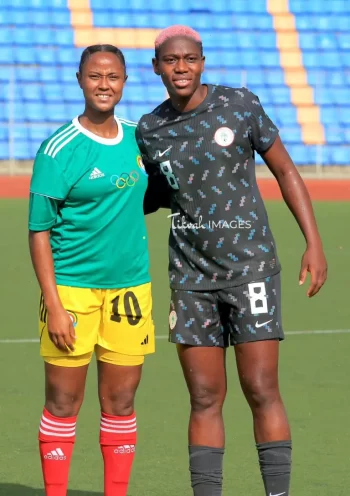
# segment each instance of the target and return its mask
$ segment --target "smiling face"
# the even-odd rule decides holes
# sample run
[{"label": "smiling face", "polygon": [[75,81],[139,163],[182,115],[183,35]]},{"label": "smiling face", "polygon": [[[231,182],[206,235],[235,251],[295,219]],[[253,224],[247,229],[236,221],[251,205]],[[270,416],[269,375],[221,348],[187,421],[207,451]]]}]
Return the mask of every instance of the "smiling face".
[{"label": "smiling face", "polygon": [[83,91],[86,104],[86,107],[99,112],[110,113],[122,98],[123,90],[126,79],[125,67],[121,59],[113,53],[109,52],[96,52],[91,55],[84,64],[81,72],[77,73],[78,82]]},{"label": "smiling face", "polygon": [[163,82],[171,98],[175,98],[176,100],[189,99],[201,88],[201,75],[204,69],[204,62],[205,58],[202,56],[200,44],[190,38],[181,36],[171,38],[163,43],[159,49],[158,58],[152,60],[155,73],[161,76]]}]

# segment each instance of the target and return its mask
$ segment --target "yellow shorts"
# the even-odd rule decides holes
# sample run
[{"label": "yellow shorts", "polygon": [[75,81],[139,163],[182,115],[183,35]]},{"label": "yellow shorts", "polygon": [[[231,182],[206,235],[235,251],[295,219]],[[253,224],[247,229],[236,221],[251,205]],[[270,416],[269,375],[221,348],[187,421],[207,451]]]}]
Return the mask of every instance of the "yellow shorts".
[{"label": "yellow shorts", "polygon": [[62,304],[72,319],[76,334],[75,350],[64,352],[58,349],[52,342],[49,337],[47,325],[47,313],[42,295],[40,300],[39,319],[40,345],[40,353],[46,362],[57,365],[75,367],[88,364],[95,350],[97,360],[120,365],[138,365],[143,363],[144,355],[154,353],[155,347],[154,325],[152,315],[152,301],[151,282],[138,286],[120,289],[97,289],[57,286],[58,291]]}]

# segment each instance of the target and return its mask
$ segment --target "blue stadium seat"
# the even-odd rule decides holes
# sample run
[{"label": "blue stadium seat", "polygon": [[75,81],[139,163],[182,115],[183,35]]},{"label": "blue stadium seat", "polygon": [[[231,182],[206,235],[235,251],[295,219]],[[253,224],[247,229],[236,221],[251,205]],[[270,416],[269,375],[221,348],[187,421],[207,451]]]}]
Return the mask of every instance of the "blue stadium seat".
[{"label": "blue stadium seat", "polygon": [[348,127],[343,128],[344,139],[344,143],[350,145],[350,126]]},{"label": "blue stadium seat", "polygon": [[337,88],[337,90],[333,92],[333,96],[334,102],[338,105],[346,105],[350,104],[350,95],[349,88],[345,88],[344,87],[340,88]]},{"label": "blue stadium seat", "polygon": [[281,138],[285,144],[298,144],[302,142],[302,135],[300,126],[292,126],[294,127],[289,127],[281,128],[280,131]]},{"label": "blue stadium seat", "polygon": [[274,86],[284,86],[285,84],[285,80],[284,73],[281,68],[275,68],[271,70],[270,69],[263,72],[262,75],[265,81],[266,86],[267,85]]},{"label": "blue stadium seat", "polygon": [[260,53],[261,65],[267,68],[275,68],[280,67],[280,57],[278,52],[276,51],[266,51],[260,50]]},{"label": "blue stadium seat", "polygon": [[70,19],[70,13],[67,8],[64,10],[57,10],[55,11],[55,15],[51,16],[50,21],[51,19],[51,25],[57,27],[65,27],[67,28],[71,26]]},{"label": "blue stadium seat", "polygon": [[44,9],[51,6],[57,8],[62,8],[67,6],[66,0],[24,0],[26,6],[30,6],[31,9]]},{"label": "blue stadium seat", "polygon": [[128,104],[137,103],[142,103],[146,101],[147,101],[147,88],[145,84],[137,84],[133,85],[129,85],[125,87],[123,94],[123,102]]},{"label": "blue stadium seat", "polygon": [[6,126],[0,125],[0,142],[7,141],[9,140],[9,137],[8,126]]},{"label": "blue stadium seat", "polygon": [[[233,48],[238,46],[238,37],[241,32],[235,31],[237,32],[229,31],[231,32],[217,31],[219,32],[212,31],[204,32],[203,35],[210,39],[212,44],[211,46],[215,48],[232,50]],[[205,51],[208,41],[203,38],[203,43]],[[215,39],[217,41],[215,44]]]},{"label": "blue stadium seat", "polygon": [[[162,28],[171,24],[188,24],[201,32],[206,58],[206,68],[202,82],[240,87],[245,86],[258,96],[267,113],[280,129],[281,135],[299,164],[338,161],[343,164],[345,152],[334,154],[334,149],[350,141],[350,30],[350,2],[346,0],[289,0],[290,11],[294,13],[308,82],[314,90],[314,99],[320,110],[321,120],[325,127],[326,145],[321,148],[302,145],[302,134],[280,59],[273,23],[273,16],[269,14],[265,0],[239,1],[216,0],[208,3],[201,0],[179,0],[165,4],[159,0],[129,0],[126,6],[114,1],[110,5],[103,0],[90,0],[94,26],[99,27],[136,27]],[[0,7],[0,63],[3,67],[0,73],[2,89],[0,96],[0,122],[6,124],[9,117],[8,95],[14,95],[14,114],[17,122],[16,139],[21,145],[17,156],[34,156],[39,145],[50,131],[83,111],[84,105],[82,93],[76,81],[76,73],[83,48],[76,48],[74,32],[67,0],[2,0]],[[154,54],[153,48],[140,49],[136,47],[124,49],[129,75],[122,102],[118,106],[118,112],[126,118],[137,121],[142,114],[150,111],[165,98],[165,91],[158,77],[152,72],[151,61]],[[7,134],[0,129],[0,150],[6,151]],[[29,122],[28,129],[22,126]]]},{"label": "blue stadium seat", "polygon": [[[11,134],[15,141],[19,141],[17,140],[23,141],[27,141],[28,139],[28,127],[26,126],[14,126],[13,131]],[[9,134],[10,136],[10,131]]]},{"label": "blue stadium seat", "polygon": [[331,105],[335,103],[334,100],[335,94],[334,90],[331,89],[326,86],[320,86],[316,85],[313,90],[314,98],[314,100],[317,105]]},{"label": "blue stadium seat", "polygon": [[66,113],[66,119],[67,121],[82,113],[84,109],[84,105],[83,105],[79,102],[69,102],[71,103],[66,103],[65,106],[67,110]]},{"label": "blue stadium seat", "polygon": [[129,119],[129,114],[128,110],[130,105],[120,102],[117,107],[116,110],[115,114],[119,117],[126,119]]},{"label": "blue stadium seat", "polygon": [[44,106],[42,102],[36,103],[32,102],[28,102],[23,105],[23,115],[22,119],[25,119],[26,121],[35,122],[41,122],[46,120],[47,118],[47,107],[45,104]]},{"label": "blue stadium seat", "polygon": [[[196,30],[201,31],[208,28],[208,14],[194,12],[189,15],[187,19],[187,23]],[[167,25],[163,23],[160,27],[163,27]],[[215,28],[218,29],[218,27],[214,24]]]},{"label": "blue stadium seat", "polygon": [[228,8],[228,4],[227,0],[216,0],[215,2],[211,2],[210,5],[210,7],[211,11],[216,12],[227,13],[231,11]]},{"label": "blue stadium seat", "polygon": [[13,32],[14,44],[19,45],[27,45],[31,46],[33,44],[34,36],[34,29],[24,27],[18,28],[18,27],[13,30]]},{"label": "blue stadium seat", "polygon": [[0,122],[4,123],[4,122],[8,123],[9,117],[9,111],[8,113],[9,103],[7,102],[0,104]]},{"label": "blue stadium seat", "polygon": [[265,112],[273,122],[277,125],[278,119],[276,112],[276,107],[273,105],[269,104],[265,104],[264,106],[264,110]]},{"label": "blue stadium seat", "polygon": [[74,34],[73,30],[70,26],[69,28],[64,28],[54,29],[52,32],[54,37],[54,41],[55,45],[62,46],[74,46]]},{"label": "blue stadium seat", "polygon": [[40,66],[39,73],[40,81],[43,82],[56,82],[58,79],[59,73],[60,71],[56,68],[58,67],[51,66],[53,67],[47,66]]},{"label": "blue stadium seat", "polygon": [[159,85],[153,85],[151,84],[146,87],[146,91],[147,101],[151,104],[157,105],[163,101],[164,101],[166,97],[166,93],[164,88],[163,85],[157,84]]},{"label": "blue stadium seat", "polygon": [[4,160],[9,158],[9,146],[8,141],[0,141],[0,160]]},{"label": "blue stadium seat", "polygon": [[301,49],[304,50],[316,50],[317,48],[316,38],[316,34],[312,32],[300,32],[299,35],[299,44]]},{"label": "blue stadium seat", "polygon": [[245,31],[239,31],[236,33],[237,39],[237,46],[244,49],[255,49],[255,48],[257,44],[257,38],[255,34],[255,32]]},{"label": "blue stadium seat", "polygon": [[332,161],[333,163],[338,165],[349,166],[350,164],[350,147],[345,145],[343,146],[338,146],[332,147]]},{"label": "blue stadium seat", "polygon": [[24,160],[30,158],[32,158],[31,150],[30,149],[29,142],[27,141],[16,140],[14,148],[14,158],[20,160]]},{"label": "blue stadium seat", "polygon": [[342,144],[344,143],[344,135],[343,130],[340,126],[326,125],[325,128],[327,139],[327,143],[331,145]]},{"label": "blue stadium seat", "polygon": [[30,158],[34,159],[42,143],[42,141],[36,140],[32,140],[34,141],[29,141],[28,143],[30,150]]},{"label": "blue stadium seat", "polygon": [[349,127],[350,127],[350,107],[349,105],[347,106],[343,106],[338,109],[337,114],[339,113],[339,122]]},{"label": "blue stadium seat", "polygon": [[40,142],[40,143],[47,139],[52,133],[52,131],[47,126],[37,125],[35,126],[30,126],[29,131],[30,140],[37,143]]},{"label": "blue stadium seat", "polygon": [[74,67],[78,68],[79,63],[81,54],[82,51],[73,47],[61,47],[57,52],[57,62],[61,65],[68,67],[66,66],[74,66]]},{"label": "blue stadium seat", "polygon": [[37,52],[37,61],[40,65],[45,66],[49,66],[51,65],[56,66],[57,64],[56,56],[61,52],[59,51],[53,50],[49,48],[44,48],[46,49],[39,49]]},{"label": "blue stadium seat", "polygon": [[290,90],[287,86],[282,86],[280,87],[271,88],[271,89],[270,93],[272,97],[271,101],[275,104],[279,104],[278,105],[282,104],[289,105],[291,102],[291,97]]},{"label": "blue stadium seat", "polygon": [[[90,0],[90,7],[93,13],[97,12],[95,11],[106,10],[106,4],[105,0]],[[131,9],[132,7],[131,2],[129,0],[128,5]]]},{"label": "blue stadium seat", "polygon": [[291,144],[287,147],[290,155],[293,161],[296,165],[308,165],[310,164],[308,147],[305,145],[295,144]]},{"label": "blue stadium seat", "polygon": [[13,64],[14,59],[13,55],[13,51],[11,47],[8,47],[0,46],[0,64]]},{"label": "blue stadium seat", "polygon": [[337,39],[339,47],[343,50],[350,50],[350,33],[337,33]]},{"label": "blue stadium seat", "polygon": [[[338,87],[339,86],[346,86],[346,80],[345,82],[344,72],[339,70],[334,70],[336,71],[329,71],[325,72],[327,80],[327,85],[332,86]],[[332,91],[336,91],[336,88],[332,88]]]},{"label": "blue stadium seat", "polygon": [[185,12],[188,8],[188,0],[177,0],[176,2],[172,2],[169,6],[169,11],[172,12]]},{"label": "blue stadium seat", "polygon": [[[100,12],[101,11],[94,12],[93,18],[94,26],[99,27],[108,27],[112,26],[111,13],[105,10]],[[125,27],[125,23],[123,23],[123,19],[127,20],[126,19],[126,15],[119,15],[118,18],[118,22],[117,27]]]},{"label": "blue stadium seat", "polygon": [[1,27],[0,30],[0,46],[3,45],[10,45],[13,43],[14,39],[14,34],[15,30],[9,27]]},{"label": "blue stadium seat", "polygon": [[62,85],[57,83],[49,84],[50,83],[42,85],[43,91],[43,99],[48,102],[59,102],[63,101],[64,95],[64,91]]},{"label": "blue stadium seat", "polygon": [[[210,16],[212,20],[212,25],[215,26],[216,34],[221,30],[232,30],[232,16],[230,15],[224,15],[217,13],[218,14],[211,13]],[[207,30],[208,28],[208,22],[206,28]]]},{"label": "blue stadium seat", "polygon": [[25,101],[41,101],[42,99],[42,85],[40,84],[22,84],[20,88],[21,88],[21,92],[22,100]]},{"label": "blue stadium seat", "polygon": [[56,45],[55,32],[55,30],[42,28],[40,29],[34,29],[33,32],[33,36],[32,42],[33,44],[33,40],[36,45],[43,45],[45,46]]},{"label": "blue stadium seat", "polygon": [[283,124],[283,126],[297,125],[297,112],[295,107],[291,105],[291,106],[282,105],[282,106],[279,105],[275,105],[275,108],[276,114],[278,118]]},{"label": "blue stadium seat", "polygon": [[331,164],[331,151],[332,147],[327,146],[323,145],[311,145],[309,146],[308,147],[308,152],[309,164],[312,165],[324,165]]},{"label": "blue stadium seat", "polygon": [[62,124],[66,122],[68,120],[67,117],[67,113],[64,105],[61,101],[61,103],[50,103],[46,104],[46,112],[47,120],[50,122],[57,122],[58,124]]},{"label": "blue stadium seat", "polygon": [[[177,12],[173,14],[171,18],[171,24],[178,24],[183,25],[187,24],[187,23],[189,12]],[[167,26],[162,26],[163,28]]]},{"label": "blue stadium seat", "polygon": [[262,86],[266,85],[265,84],[264,72],[262,70],[254,69],[247,69],[246,71],[245,69],[246,79],[246,86],[248,87],[251,85]]},{"label": "blue stadium seat", "polygon": [[[78,67],[77,66],[75,71],[75,67],[69,66],[64,66],[60,68],[59,75],[59,80],[63,82],[64,83],[76,82],[76,73],[78,69]],[[56,82],[55,80],[52,81]]]},{"label": "blue stadium seat", "polygon": [[277,45],[276,36],[274,32],[268,33],[270,32],[268,32],[261,35],[257,36],[257,45],[258,45],[260,49],[264,49],[277,50]]},{"label": "blue stadium seat", "polygon": [[13,61],[18,64],[36,64],[38,52],[32,49],[34,48],[27,46],[16,46],[13,50]]},{"label": "blue stadium seat", "polygon": [[67,102],[79,102],[82,106],[84,101],[82,90],[79,86],[77,82],[71,84],[67,84],[64,89],[64,100]]},{"label": "blue stadium seat", "polygon": [[16,76],[16,80],[20,82],[38,82],[39,76],[39,72],[37,67],[16,67],[15,72]]},{"label": "blue stadium seat", "polygon": [[338,123],[338,115],[334,107],[332,106],[323,106],[320,108],[321,118],[321,122],[326,125],[328,124],[332,124],[333,125]]},{"label": "blue stadium seat", "polygon": [[335,35],[332,33],[321,33],[323,34],[318,34],[316,39],[317,43],[317,48],[321,50],[337,50],[337,41]]}]

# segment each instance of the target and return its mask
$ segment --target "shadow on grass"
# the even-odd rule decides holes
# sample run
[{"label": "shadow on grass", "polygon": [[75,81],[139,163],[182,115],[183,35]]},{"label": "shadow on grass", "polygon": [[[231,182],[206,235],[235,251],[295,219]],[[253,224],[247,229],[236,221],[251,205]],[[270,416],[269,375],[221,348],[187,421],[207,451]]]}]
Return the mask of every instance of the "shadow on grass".
[{"label": "shadow on grass", "polygon": [[[18,484],[0,483],[0,496],[42,496],[45,495],[43,489],[38,489]],[[101,493],[87,491],[75,490],[68,490],[68,496],[103,496],[103,494]]]}]

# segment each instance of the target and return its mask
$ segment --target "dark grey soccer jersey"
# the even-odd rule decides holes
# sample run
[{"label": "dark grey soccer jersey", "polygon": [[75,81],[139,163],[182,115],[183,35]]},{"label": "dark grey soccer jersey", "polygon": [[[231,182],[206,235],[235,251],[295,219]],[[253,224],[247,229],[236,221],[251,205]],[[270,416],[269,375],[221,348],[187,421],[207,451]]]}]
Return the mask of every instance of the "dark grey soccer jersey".
[{"label": "dark grey soccer jersey", "polygon": [[245,88],[236,89],[220,86],[208,85],[208,96],[195,110],[181,113],[175,110],[169,100],[165,101],[151,113],[142,116],[137,129],[137,138],[147,169],[154,167],[161,170],[171,187],[170,202],[172,213],[169,247],[169,272],[171,289],[213,290],[242,284],[278,273],[280,268],[273,237],[269,227],[267,214],[256,183],[254,152],[262,153],[272,145],[278,134],[277,128],[265,113],[257,97]]}]

